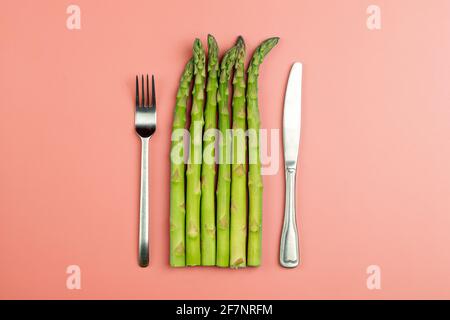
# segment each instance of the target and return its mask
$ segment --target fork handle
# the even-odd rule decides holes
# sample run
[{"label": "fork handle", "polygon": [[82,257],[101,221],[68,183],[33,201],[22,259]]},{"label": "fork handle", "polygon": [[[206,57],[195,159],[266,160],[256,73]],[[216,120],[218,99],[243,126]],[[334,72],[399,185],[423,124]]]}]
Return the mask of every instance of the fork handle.
[{"label": "fork handle", "polygon": [[296,204],[295,200],[296,192],[296,168],[286,168],[286,190],[285,209],[284,222],[282,232],[280,250],[280,263],[283,267],[292,268],[298,266],[299,262],[298,233],[296,219]]},{"label": "fork handle", "polygon": [[149,263],[149,201],[148,178],[148,148],[149,138],[141,138],[141,175],[140,198],[140,209],[139,232],[139,265],[142,267],[147,267]]}]

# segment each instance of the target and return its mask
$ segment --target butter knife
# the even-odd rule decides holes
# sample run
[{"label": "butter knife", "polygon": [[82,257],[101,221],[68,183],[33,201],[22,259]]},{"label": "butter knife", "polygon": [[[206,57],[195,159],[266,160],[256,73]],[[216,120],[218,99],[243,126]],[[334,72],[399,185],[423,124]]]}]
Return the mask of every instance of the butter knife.
[{"label": "butter knife", "polygon": [[283,143],[284,149],[285,171],[286,187],[284,220],[281,238],[280,251],[280,263],[283,267],[290,268],[297,267],[300,261],[299,252],[297,223],[296,222],[296,182],[297,162],[299,150],[301,123],[301,97],[302,75],[302,64],[296,61],[291,69],[285,95],[283,121]]}]

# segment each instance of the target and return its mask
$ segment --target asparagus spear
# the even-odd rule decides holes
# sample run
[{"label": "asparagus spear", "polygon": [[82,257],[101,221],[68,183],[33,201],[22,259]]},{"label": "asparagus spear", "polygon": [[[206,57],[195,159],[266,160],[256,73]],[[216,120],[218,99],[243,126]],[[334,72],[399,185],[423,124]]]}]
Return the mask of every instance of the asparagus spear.
[{"label": "asparagus spear", "polygon": [[261,264],[262,220],[262,197],[263,187],[261,173],[260,151],[259,142],[260,116],[258,106],[258,81],[259,67],[268,53],[278,42],[279,38],[275,37],[264,41],[256,48],[247,71],[248,75],[247,82],[247,118],[249,134],[249,179],[248,183],[249,193],[249,222],[247,262],[249,266],[258,266]]},{"label": "asparagus spear", "polygon": [[229,156],[231,152],[228,136],[230,125],[230,119],[228,107],[229,99],[229,81],[231,77],[231,72],[236,60],[237,46],[235,46],[226,52],[222,60],[217,98],[219,111],[219,128],[222,139],[219,144],[219,156],[220,162],[219,167],[217,187],[217,250],[216,265],[220,267],[229,267],[229,243],[230,232],[229,228],[230,212],[230,192],[231,180]]},{"label": "asparagus spear", "polygon": [[217,95],[219,67],[218,56],[218,46],[216,40],[212,35],[208,35],[208,78],[206,88],[205,123],[205,134],[203,150],[204,154],[202,168],[202,186],[201,209],[201,255],[202,265],[207,266],[215,265],[216,247],[215,210],[215,176],[216,172],[215,159],[215,138],[214,131],[217,125],[216,115],[217,113]]},{"label": "asparagus spear", "polygon": [[238,40],[237,59],[235,65],[235,70],[233,84],[234,89],[232,102],[233,118],[233,145],[232,168],[231,195],[231,214],[230,237],[230,266],[234,268],[242,267],[246,267],[246,234],[247,196],[246,173],[246,142],[245,136],[246,122],[245,99],[245,74],[244,70],[245,52],[245,44],[243,38],[239,36]]},{"label": "asparagus spear", "polygon": [[200,40],[196,39],[193,46],[194,66],[194,86],[192,94],[191,122],[190,127],[190,148],[189,161],[186,173],[187,186],[186,199],[186,265],[191,266],[200,265],[201,261],[200,242],[200,209],[201,187],[200,179],[202,156],[202,141],[203,119],[204,94],[205,80],[205,55],[203,47]]},{"label": "asparagus spear", "polygon": [[170,265],[174,267],[180,267],[185,266],[185,176],[184,153],[184,145],[182,133],[186,124],[186,118],[187,100],[189,96],[189,91],[193,76],[193,59],[191,58],[186,65],[181,77],[177,95],[172,129],[171,162],[170,218]]}]

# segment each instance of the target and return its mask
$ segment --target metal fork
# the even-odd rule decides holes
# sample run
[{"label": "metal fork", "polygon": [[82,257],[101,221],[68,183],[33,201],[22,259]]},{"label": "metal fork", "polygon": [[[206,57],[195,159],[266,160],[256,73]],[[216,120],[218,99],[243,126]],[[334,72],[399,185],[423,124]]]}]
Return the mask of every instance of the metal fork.
[{"label": "metal fork", "polygon": [[148,230],[149,226],[149,207],[148,172],[148,146],[149,140],[156,130],[156,108],[154,76],[152,74],[152,96],[150,102],[149,78],[147,73],[146,80],[146,91],[144,87],[144,77],[142,74],[141,83],[141,100],[139,93],[139,77],[136,75],[136,99],[135,122],[136,131],[141,139],[141,167],[140,202],[139,240],[139,265],[142,267],[147,267],[149,263],[149,234]]}]

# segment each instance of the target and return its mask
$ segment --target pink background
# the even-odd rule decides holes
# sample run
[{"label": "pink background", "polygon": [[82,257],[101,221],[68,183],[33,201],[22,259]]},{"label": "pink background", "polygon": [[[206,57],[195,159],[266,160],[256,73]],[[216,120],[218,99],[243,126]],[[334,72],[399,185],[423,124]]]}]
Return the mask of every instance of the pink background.
[{"label": "pink background", "polygon": [[[450,298],[450,40],[450,1],[440,0],[253,1],[137,1],[75,0],[81,8],[81,31],[66,29],[68,1],[2,0],[0,10],[0,298],[140,298],[298,298]],[[264,177],[264,252],[262,268],[233,271],[213,268],[170,269],[168,265],[169,167],[168,157],[173,106],[178,79],[196,36],[205,41],[207,33],[215,34],[222,51],[231,46],[239,34],[243,35],[251,52],[266,37],[278,35],[282,39],[261,68],[260,95],[263,128],[281,128],[283,97],[289,69],[294,60],[304,62],[303,120],[298,191],[298,211],[303,265],[291,271],[278,265],[278,250],[284,203],[284,172]],[[134,75],[145,71],[156,75],[159,126],[151,144],[151,266],[145,270],[137,266],[137,239],[140,143],[134,131]],[[366,26],[366,9],[371,3],[381,7],[382,30],[370,31]],[[366,289],[366,267],[377,264],[381,269],[381,290]],[[66,289],[67,265],[80,265],[82,290]]]}]

